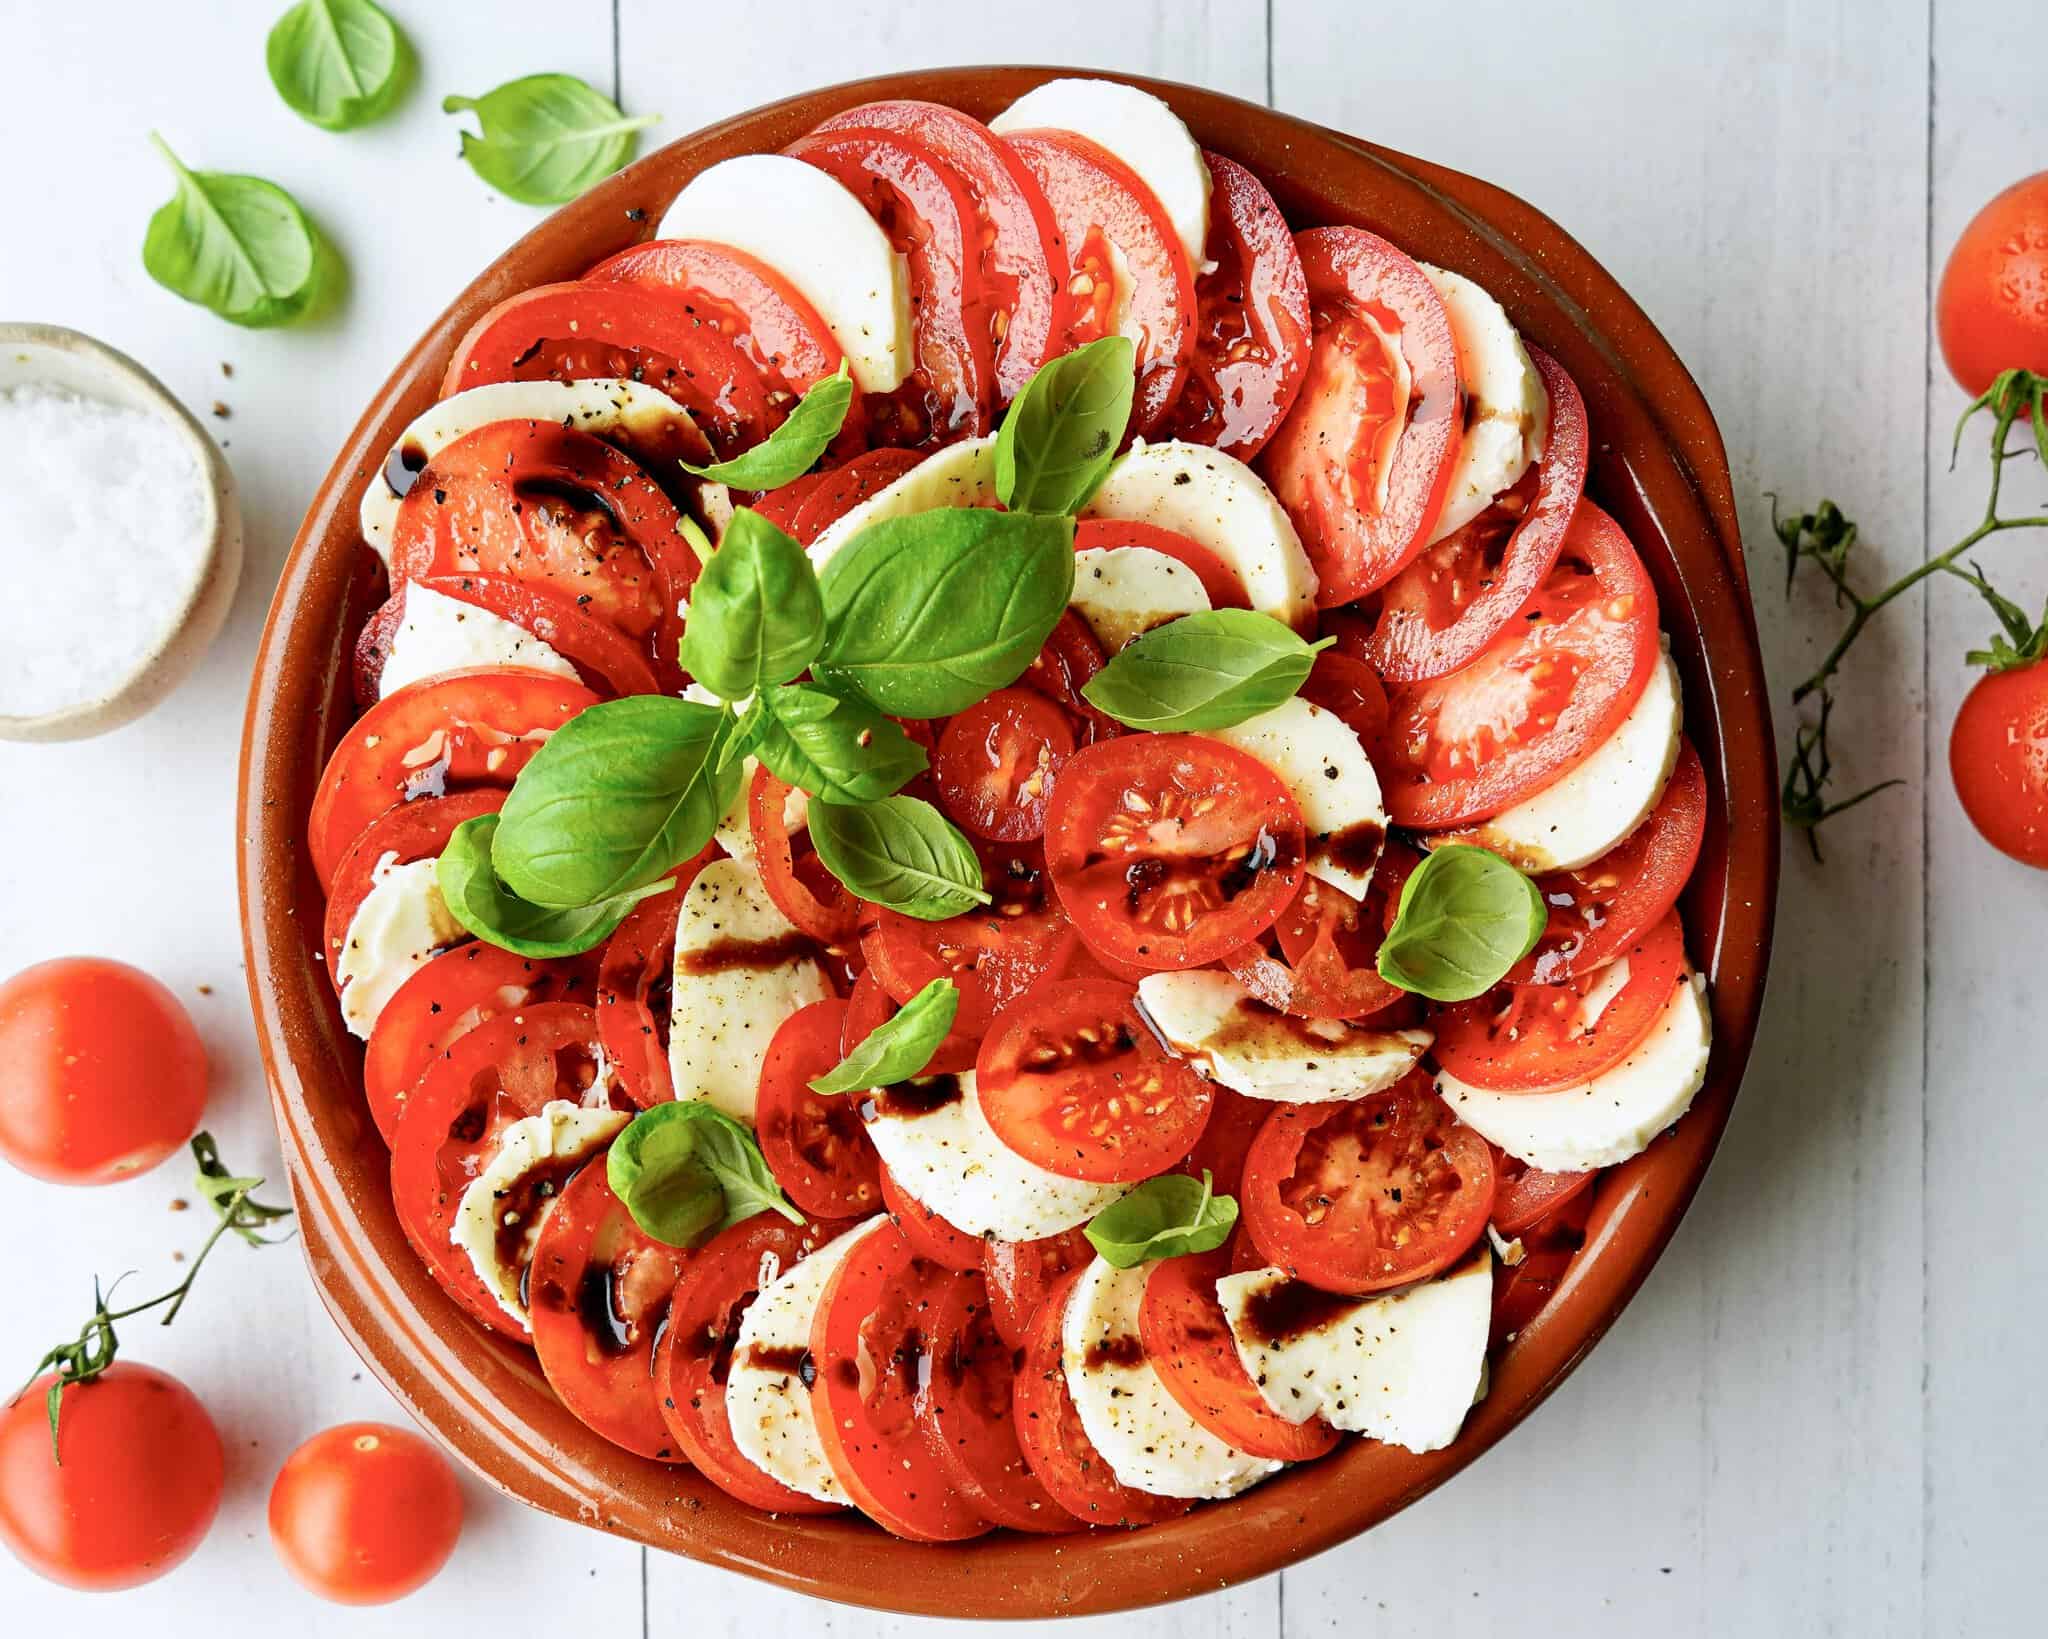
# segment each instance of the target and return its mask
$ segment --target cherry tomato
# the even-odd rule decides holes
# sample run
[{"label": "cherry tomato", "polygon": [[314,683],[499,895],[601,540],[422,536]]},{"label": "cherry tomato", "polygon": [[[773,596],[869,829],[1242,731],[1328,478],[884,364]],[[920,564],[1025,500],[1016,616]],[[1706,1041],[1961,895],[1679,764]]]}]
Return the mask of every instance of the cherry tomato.
[{"label": "cherry tomato", "polygon": [[137,968],[104,958],[68,957],[33,964],[0,984],[0,1155],[21,1171],[51,1183],[96,1184],[119,1181],[153,1167],[184,1145],[199,1124],[208,1088],[207,1054],[187,1012],[167,987]]},{"label": "cherry tomato", "polygon": [[107,1591],[137,1586],[166,1574],[196,1550],[217,1514],[223,1490],[224,1460],[221,1437],[203,1405],[181,1382],[159,1370],[119,1359],[94,1381],[67,1385],[62,1392],[57,1455],[53,1451],[45,1401],[53,1378],[41,1375],[0,1410],[0,1539],[23,1564],[46,1579],[85,1591]]},{"label": "cherry tomato", "polygon": [[912,1197],[883,1165],[880,1172],[882,1199],[896,1227],[919,1257],[952,1271],[975,1272],[981,1267],[983,1240],[962,1230]]},{"label": "cherry tomato", "polygon": [[651,1108],[675,1097],[668,1055],[675,937],[681,900],[704,865],[720,854],[715,844],[708,844],[703,851],[670,874],[675,885],[670,892],[639,902],[604,945],[596,986],[596,1005],[602,1042],[629,1096],[640,1108]]},{"label": "cherry tomato", "polygon": [[1936,301],[1936,323],[1944,358],[1962,389],[1973,397],[1985,392],[1999,373],[2019,366],[2048,376],[2048,171],[2039,172],[2012,185],[1988,202],[1966,226],[1945,263]]},{"label": "cherry tomato", "polygon": [[1983,837],[2001,851],[2026,864],[2048,869],[2048,666],[2037,663],[1981,676],[1966,697],[1951,731],[1949,757],[1952,779],[1965,812]]},{"label": "cherry tomato", "polygon": [[1241,578],[1214,550],[1176,531],[1138,520],[1091,518],[1077,521],[1074,543],[1076,551],[1145,547],[1175,559],[1196,574],[1213,608],[1247,609],[1251,606]]},{"label": "cherry tomato", "polygon": [[982,1270],[989,1297],[991,1319],[1003,1341],[1012,1348],[1022,1348],[1034,1314],[1061,1277],[1089,1263],[1096,1254],[1093,1245],[1087,1240],[1083,1227],[1075,1227],[1050,1237],[1018,1243],[991,1238],[982,1244]]},{"label": "cherry tomato", "polygon": [[320,1597],[345,1605],[378,1605],[398,1600],[424,1586],[442,1569],[456,1546],[464,1519],[461,1493],[450,1464],[435,1446],[414,1432],[387,1424],[359,1421],[327,1429],[299,1446],[287,1459],[272,1486],[268,1511],[269,1529],[278,1557],[301,1585]]},{"label": "cherry tomato", "polygon": [[1046,809],[1055,775],[1075,748],[1075,736],[1066,715],[1046,697],[1026,688],[999,689],[950,719],[939,738],[934,769],[942,808],[958,823],[981,837],[1004,842],[1030,841],[1044,833]]},{"label": "cherry tomato", "polygon": [[797,1010],[778,1027],[764,1055],[757,1098],[756,1125],[762,1152],[777,1180],[797,1207],[814,1216],[850,1218],[868,1216],[881,1207],[880,1161],[867,1137],[859,1110],[860,1092],[824,1096],[810,1090],[809,1082],[835,1068],[840,1061],[847,1002],[828,998]]}]

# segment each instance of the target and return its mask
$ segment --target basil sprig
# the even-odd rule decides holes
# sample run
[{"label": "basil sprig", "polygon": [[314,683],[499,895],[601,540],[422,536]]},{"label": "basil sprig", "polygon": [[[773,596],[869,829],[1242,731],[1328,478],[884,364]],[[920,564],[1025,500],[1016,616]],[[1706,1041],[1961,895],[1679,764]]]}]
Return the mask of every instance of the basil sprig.
[{"label": "basil sprig", "polygon": [[955,1020],[960,996],[953,981],[942,976],[933,980],[898,1011],[868,1034],[833,1070],[809,1082],[812,1092],[829,1095],[895,1084],[924,1073]]},{"label": "basil sprig", "polygon": [[607,1181],[643,1232],[676,1248],[696,1246],[725,1228],[770,1210],[799,1225],[805,1220],[780,1189],[752,1134],[742,1123],[702,1102],[677,1101],[657,1105],[640,1113],[615,1139],[607,1157]]},{"label": "basil sprig", "polygon": [[854,390],[847,361],[842,360],[838,373],[813,385],[786,419],[765,440],[731,459],[701,466],[683,462],[690,473],[743,489],[762,491],[780,487],[805,474],[822,455],[840,431],[852,402]]},{"label": "basil sprig", "polygon": [[680,655],[681,666],[722,699],[737,700],[795,678],[807,667],[825,639],[825,618],[816,575],[802,547],[757,512],[743,508],[735,511],[723,538],[691,586]]},{"label": "basil sprig", "polygon": [[865,700],[794,683],[765,695],[765,715],[751,746],[752,753],[780,779],[827,803],[856,804],[876,802],[894,793],[928,766],[927,753],[897,724]]},{"label": "basil sprig", "polygon": [[1145,633],[1121,650],[1081,690],[1088,703],[1127,726],[1157,732],[1194,732],[1232,727],[1274,708],[1294,696],[1312,668],[1315,654],[1334,640],[1326,638],[1312,645],[1271,615],[1228,608],[1187,615]]},{"label": "basil sprig", "polygon": [[633,156],[641,129],[658,121],[658,114],[627,118],[612,101],[575,76],[555,73],[523,77],[477,97],[450,95],[443,99],[443,113],[476,112],[481,133],[461,133],[462,156],[487,185],[518,202],[541,205],[566,203],[627,163]]},{"label": "basil sprig", "polygon": [[492,865],[492,842],[500,822],[498,814],[484,814],[465,822],[453,832],[437,863],[437,882],[446,907],[471,934],[486,942],[531,958],[552,958],[580,954],[604,942],[639,901],[670,891],[674,883],[661,878],[582,907],[556,908],[531,904],[511,892],[499,879]]},{"label": "basil sprig", "polygon": [[1127,429],[1135,388],[1135,349],[1128,337],[1108,336],[1047,362],[1015,398],[997,435],[995,477],[997,496],[1012,512],[1075,514],[1087,503],[1106,476]]},{"label": "basil sprig", "polygon": [[1535,945],[1546,927],[1547,913],[1540,891],[1526,875],[1490,850],[1466,844],[1447,844],[1427,854],[1403,886],[1395,921],[1380,948],[1376,969],[1389,983],[1440,1002],[1459,1002],[1477,997],[1499,982]]},{"label": "basil sprig", "polygon": [[1200,1180],[1181,1174],[1166,1174],[1147,1181],[1098,1213],[1084,1231],[1087,1239],[1107,1262],[1119,1269],[1130,1269],[1142,1263],[1179,1255],[1207,1252],[1225,1243],[1237,1221],[1239,1208],[1234,1197],[1213,1193],[1213,1175],[1205,1169]]},{"label": "basil sprig", "polygon": [[372,0],[301,0],[278,19],[266,40],[266,66],[274,87],[287,106],[314,125],[330,131],[349,131],[376,119],[396,105],[410,80],[414,59],[408,40],[393,19]]},{"label": "basil sprig", "polygon": [[963,835],[931,805],[919,799],[899,795],[866,805],[814,804],[809,811],[809,831],[820,860],[854,895],[920,920],[939,921],[990,902],[976,854]]},{"label": "basil sprig", "polygon": [[342,282],[340,259],[295,199],[278,185],[254,176],[189,170],[154,131],[148,139],[177,176],[177,193],[150,218],[142,251],[144,268],[158,284],[236,324],[254,328],[294,323],[325,307]]}]

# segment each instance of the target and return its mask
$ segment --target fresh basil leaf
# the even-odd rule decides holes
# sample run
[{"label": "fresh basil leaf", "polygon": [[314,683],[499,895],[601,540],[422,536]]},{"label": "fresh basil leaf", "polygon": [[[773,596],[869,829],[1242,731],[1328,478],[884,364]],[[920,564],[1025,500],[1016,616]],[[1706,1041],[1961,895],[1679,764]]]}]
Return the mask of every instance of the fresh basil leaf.
[{"label": "fresh basil leaf", "polygon": [[657,1105],[640,1113],[615,1139],[607,1157],[607,1181],[643,1231],[670,1246],[693,1247],[727,1227],[769,1210],[801,1225],[805,1220],[781,1191],[754,1138],[744,1125],[701,1101],[676,1101]]},{"label": "fresh basil leaf", "polygon": [[828,1095],[890,1085],[923,1073],[954,1023],[960,1001],[956,985],[943,977],[933,980],[895,1014],[868,1034],[831,1072],[808,1083],[814,1093]]},{"label": "fresh basil leaf", "polygon": [[702,466],[681,463],[692,474],[744,489],[763,491],[783,486],[809,471],[839,433],[852,402],[854,390],[847,361],[842,359],[838,373],[815,384],[802,398],[790,415],[762,442],[731,459]]},{"label": "fresh basil leaf", "polygon": [[1148,631],[1116,654],[1081,690],[1088,703],[1127,726],[1157,732],[1193,732],[1233,727],[1283,703],[1295,694],[1313,666],[1314,655],[1334,640],[1326,638],[1310,645],[1280,620],[1253,611],[1225,609],[1188,615]]},{"label": "fresh basil leaf", "polygon": [[965,837],[927,802],[901,795],[859,806],[817,802],[809,810],[809,831],[819,859],[854,895],[921,920],[939,921],[990,902],[977,856]]},{"label": "fresh basil leaf", "polygon": [[741,764],[718,765],[719,748],[733,720],[715,706],[644,694],[591,706],[556,730],[517,777],[502,809],[492,855],[497,875],[520,897],[543,908],[590,906],[653,881],[702,849],[740,791]]},{"label": "fresh basil leaf", "polygon": [[1127,1270],[1147,1261],[1214,1250],[1227,1240],[1239,1216],[1235,1198],[1213,1193],[1213,1176],[1206,1168],[1200,1180],[1181,1174],[1168,1174],[1150,1179],[1099,1212],[1085,1229],[1085,1236],[1107,1263]]},{"label": "fresh basil leaf", "polygon": [[981,509],[942,509],[879,521],[858,532],[830,561],[821,575],[828,636],[812,667],[818,680],[852,687],[887,713],[922,718],[951,715],[1015,680],[1028,668],[1067,606],[1074,575],[1073,520]]},{"label": "fresh basil leaf", "polygon": [[766,697],[768,713],[752,751],[776,777],[822,801],[845,804],[873,803],[894,793],[929,765],[925,751],[896,723],[861,698],[840,696],[818,687],[795,684],[773,690]]},{"label": "fresh basil leaf", "polygon": [[329,131],[347,131],[372,122],[395,106],[409,82],[414,61],[409,42],[390,15],[371,0],[301,0],[276,21],[266,41],[266,65],[273,85],[288,107],[313,124]]},{"label": "fresh basil leaf", "polygon": [[478,115],[481,134],[462,132],[462,156],[486,183],[511,199],[528,204],[563,204],[628,163],[635,151],[640,130],[658,121],[658,114],[626,118],[617,105],[574,75],[539,74],[511,81],[477,98],[452,94],[442,100],[444,114],[472,110]]},{"label": "fresh basil leaf", "polygon": [[1466,844],[1447,844],[1428,853],[1404,883],[1394,924],[1380,947],[1377,964],[1379,975],[1400,988],[1445,1003],[1477,998],[1501,980],[1535,945],[1546,927],[1547,911],[1540,892],[1528,876],[1489,850]]},{"label": "fresh basil leaf", "polygon": [[1129,337],[1107,336],[1046,363],[1015,398],[997,434],[995,483],[999,499],[1012,511],[1077,514],[1104,480],[1127,428],[1135,389],[1135,348]]},{"label": "fresh basil leaf", "polygon": [[142,253],[145,269],[158,284],[236,324],[254,328],[293,323],[320,310],[343,282],[339,258],[294,198],[279,186],[251,175],[189,171],[154,131],[148,139],[177,175],[177,193],[150,218]]},{"label": "fresh basil leaf", "polygon": [[513,894],[499,879],[492,865],[492,842],[501,820],[498,814],[484,814],[463,823],[452,834],[437,862],[437,883],[448,910],[472,935],[486,942],[528,957],[549,958],[576,955],[594,948],[608,938],[638,902],[670,890],[674,885],[664,877],[581,908],[557,908],[534,905]]},{"label": "fresh basil leaf", "polygon": [[756,511],[736,510],[722,540],[691,586],[679,659],[683,668],[723,700],[739,700],[800,675],[824,641],[824,614],[816,573],[802,547]]},{"label": "fresh basil leaf", "polygon": [[769,721],[769,697],[774,691],[763,690],[757,693],[747,702],[744,709],[733,714],[731,725],[722,738],[715,768],[721,771],[752,754]]}]

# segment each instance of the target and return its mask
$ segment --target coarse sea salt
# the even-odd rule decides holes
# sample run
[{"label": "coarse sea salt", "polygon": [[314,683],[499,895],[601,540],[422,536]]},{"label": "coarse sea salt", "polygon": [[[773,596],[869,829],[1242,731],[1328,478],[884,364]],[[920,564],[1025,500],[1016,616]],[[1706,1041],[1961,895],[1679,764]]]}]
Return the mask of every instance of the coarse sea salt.
[{"label": "coarse sea salt", "polygon": [[172,633],[210,548],[209,479],[186,436],[159,415],[32,384],[0,392],[0,564],[6,570],[6,592],[0,596],[0,716],[30,717],[98,701],[126,682]]}]

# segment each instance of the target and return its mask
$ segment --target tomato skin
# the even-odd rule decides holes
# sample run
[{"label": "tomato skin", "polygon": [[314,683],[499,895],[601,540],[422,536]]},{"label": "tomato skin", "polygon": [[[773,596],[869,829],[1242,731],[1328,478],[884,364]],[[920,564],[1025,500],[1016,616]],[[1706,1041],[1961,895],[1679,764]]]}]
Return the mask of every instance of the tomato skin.
[{"label": "tomato skin", "polygon": [[2048,868],[2048,666],[2038,663],[1983,675],[1972,687],[1958,713],[1950,735],[1949,757],[1952,780],[1964,811],[1986,841],[2014,859],[2039,868]]},{"label": "tomato skin", "polygon": [[869,1216],[882,1205],[879,1158],[867,1136],[858,1108],[865,1093],[817,1094],[807,1084],[838,1065],[848,1003],[830,998],[805,1006],[785,1019],[772,1038],[764,1056],[757,1095],[756,1128],[763,1154],[784,1191],[800,1210],[817,1217],[854,1218]]},{"label": "tomato skin", "polygon": [[112,1591],[151,1582],[180,1564],[199,1546],[216,1517],[223,1489],[224,1457],[220,1435],[202,1403],[179,1380],[148,1366],[119,1359],[93,1382],[67,1385],[62,1392],[59,1441],[62,1463],[54,1459],[44,1399],[54,1378],[40,1375],[0,1410],[0,1540],[26,1567],[49,1580],[83,1591]]},{"label": "tomato skin", "polygon": [[1025,843],[1043,834],[1050,791],[1059,770],[1075,748],[1075,736],[1063,711],[1045,697],[1027,688],[1000,688],[949,720],[939,738],[933,769],[942,808],[964,828],[988,840]]},{"label": "tomato skin", "polygon": [[114,1183],[154,1167],[185,1144],[200,1122],[209,1082],[207,1054],[186,1010],[168,988],[140,969],[101,957],[66,957],[34,964],[0,984],[0,1157],[28,1175],[61,1185]]},{"label": "tomato skin", "polygon": [[1973,397],[1983,394],[2002,370],[2021,367],[2048,375],[2048,170],[2017,181],[1988,202],[1966,226],[1945,262],[1935,305],[1937,330],[1945,361],[1961,388]]},{"label": "tomato skin", "polygon": [[345,1605],[381,1605],[404,1597],[430,1582],[450,1558],[461,1533],[464,1503],[451,1466],[436,1446],[410,1430],[382,1423],[356,1422],[329,1428],[297,1447],[282,1467],[269,1494],[268,1521],[273,1545],[281,1561],[302,1586],[322,1598]]}]

